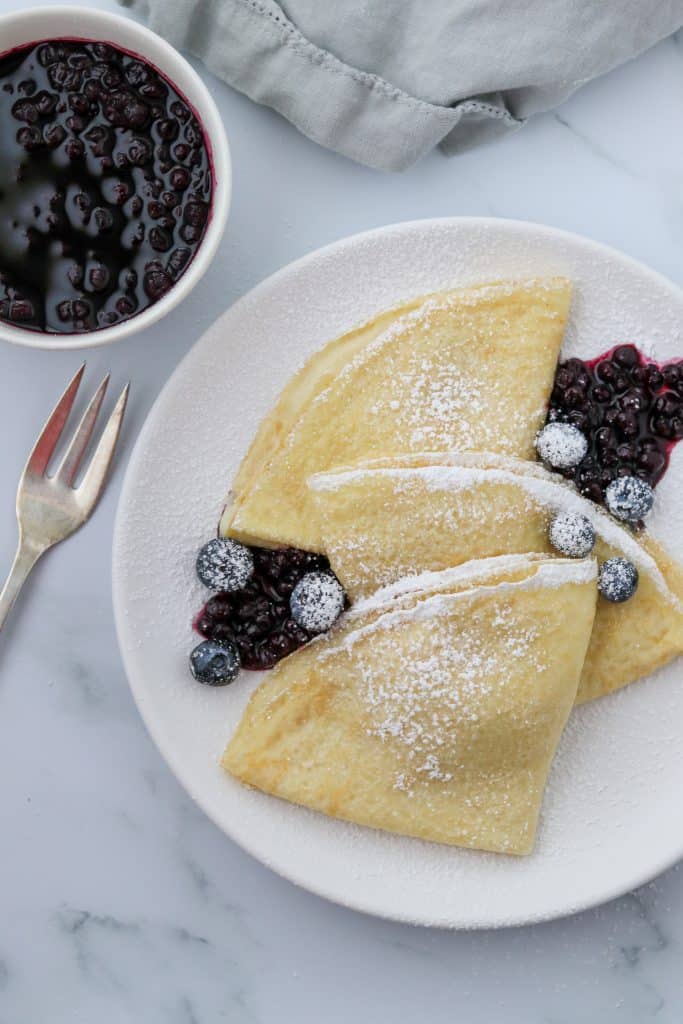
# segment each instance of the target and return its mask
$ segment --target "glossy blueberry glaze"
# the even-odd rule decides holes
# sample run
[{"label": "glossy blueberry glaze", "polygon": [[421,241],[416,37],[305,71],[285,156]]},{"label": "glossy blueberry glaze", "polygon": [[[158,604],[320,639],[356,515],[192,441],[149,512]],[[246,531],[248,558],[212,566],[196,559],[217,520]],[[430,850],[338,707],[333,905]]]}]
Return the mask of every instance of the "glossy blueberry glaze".
[{"label": "glossy blueberry glaze", "polygon": [[204,638],[220,642],[232,642],[237,646],[243,668],[255,670],[271,668],[284,657],[310,641],[314,635],[298,624],[291,615],[290,598],[297,583],[307,574],[313,572],[331,572],[328,561],[324,556],[292,548],[270,549],[250,547],[254,560],[254,574],[244,588],[238,591],[219,593],[210,598],[195,620],[194,627]]},{"label": "glossy blueberry glaze", "polygon": [[559,471],[574,481],[581,493],[603,504],[605,490],[615,478],[625,476],[636,476],[655,486],[666,472],[672,447],[683,437],[683,361],[672,361],[661,364],[649,359],[633,345],[620,345],[589,361],[573,358],[558,364],[547,419],[571,422],[583,432],[588,442],[587,453],[577,466]]},{"label": "glossy blueberry glaze", "polygon": [[210,155],[200,124],[186,101],[158,71],[142,59],[104,43],[57,40],[36,43],[0,56],[0,319],[19,327],[53,333],[93,331],[127,320],[162,298],[188,267],[202,239],[210,213],[212,178]]}]

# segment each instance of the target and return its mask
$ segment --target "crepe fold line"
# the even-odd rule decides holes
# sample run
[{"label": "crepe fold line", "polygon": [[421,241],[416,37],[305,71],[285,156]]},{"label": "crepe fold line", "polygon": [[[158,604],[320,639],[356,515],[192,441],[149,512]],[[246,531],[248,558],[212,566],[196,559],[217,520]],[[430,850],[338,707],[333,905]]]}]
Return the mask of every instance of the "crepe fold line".
[{"label": "crepe fold line", "polygon": [[600,562],[619,554],[636,564],[640,577],[636,594],[622,605],[600,599],[577,698],[581,702],[605,695],[655,671],[683,651],[683,572],[662,546],[645,532],[634,534],[563,480],[538,464],[490,453],[436,453],[373,460],[311,477],[309,486],[321,535],[333,569],[354,601],[405,576],[445,569],[472,559],[533,551],[546,554],[555,553],[549,540],[549,524],[556,512],[575,511],[590,518],[597,535],[594,553]]}]

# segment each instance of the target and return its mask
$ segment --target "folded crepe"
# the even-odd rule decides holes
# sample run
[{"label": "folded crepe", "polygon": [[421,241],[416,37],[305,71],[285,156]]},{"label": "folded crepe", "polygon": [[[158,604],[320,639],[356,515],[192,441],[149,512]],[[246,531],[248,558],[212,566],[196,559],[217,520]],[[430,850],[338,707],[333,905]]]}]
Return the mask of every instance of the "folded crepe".
[{"label": "folded crepe", "polygon": [[596,597],[595,561],[554,560],[532,555],[488,560],[400,582],[352,608],[333,631],[283,660],[256,690],[221,762],[226,770],[245,783],[282,798],[352,822],[433,841],[504,853],[525,854],[532,850],[547,772],[574,699],[594,617]]},{"label": "folded crepe", "polygon": [[602,696],[650,673],[683,652],[683,571],[653,538],[624,528],[598,506],[577,493],[571,485],[534,463],[488,453],[435,454],[380,459],[310,477],[309,486],[323,543],[333,569],[353,600],[407,575],[439,570],[476,558],[531,551],[553,553],[548,534],[551,519],[558,511],[576,511],[590,518],[597,536],[594,554],[600,562],[617,554],[636,564],[640,578],[636,595],[621,605],[600,599],[578,694],[579,702]]},{"label": "folded crepe", "polygon": [[262,425],[238,473],[221,524],[221,533],[248,543],[297,546],[309,550],[321,550],[322,544],[315,518],[310,515],[306,480],[312,473],[365,458],[424,450],[484,449],[531,458],[535,434],[543,421],[568,313],[571,283],[561,277],[521,282],[507,282],[433,295],[385,313],[324,347],[295,375]]}]

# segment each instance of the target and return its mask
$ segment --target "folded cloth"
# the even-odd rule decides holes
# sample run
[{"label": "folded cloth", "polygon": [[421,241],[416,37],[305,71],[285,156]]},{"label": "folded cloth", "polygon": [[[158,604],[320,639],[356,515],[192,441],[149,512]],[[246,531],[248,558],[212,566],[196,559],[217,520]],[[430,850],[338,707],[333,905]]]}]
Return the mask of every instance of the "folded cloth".
[{"label": "folded cloth", "polygon": [[276,109],[311,139],[364,164],[384,170],[402,170],[438,144],[448,153],[460,152],[520,127],[530,115],[553,108],[585,82],[625,61],[683,25],[683,0],[371,0],[178,0],[120,0],[148,19],[150,27],[177,46],[199,56],[210,70],[254,100]]}]

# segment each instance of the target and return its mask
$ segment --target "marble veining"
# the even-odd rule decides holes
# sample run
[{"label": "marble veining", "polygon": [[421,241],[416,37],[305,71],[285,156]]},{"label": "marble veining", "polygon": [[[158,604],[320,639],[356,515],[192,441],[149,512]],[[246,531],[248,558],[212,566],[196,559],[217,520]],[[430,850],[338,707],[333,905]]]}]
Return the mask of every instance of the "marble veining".
[{"label": "marble veining", "polygon": [[[178,785],[145,732],[126,684],[113,630],[110,591],[110,557],[113,520],[124,464],[146,412],[178,360],[228,303],[286,262],[339,237],[392,221],[440,215],[492,214],[550,223],[617,246],[683,284],[683,142],[677,105],[683,98],[683,32],[585,89],[554,114],[535,119],[522,131],[490,147],[449,160],[436,152],[402,175],[384,176],[319,149],[276,116],[206,76],[228,126],[235,164],[234,206],[227,234],[211,269],[191,297],[163,323],[112,348],[87,352],[89,383],[111,367],[115,388],[131,375],[134,389],[123,449],[102,506],[87,528],[47,556],[0,641],[0,769],[2,856],[0,911],[0,1024],[216,1024],[254,1024],[373,1021],[487,1024],[492,1020],[544,1024],[678,1024],[683,1017],[683,876],[676,867],[638,892],[571,919],[509,931],[449,934],[387,923],[332,906],[278,878],[223,837]],[[0,564],[9,566],[15,542],[14,491],[28,448],[53,399],[79,363],[78,355],[3,347],[0,378],[5,385],[0,410]],[[31,3],[27,0],[0,0],[0,13]],[[672,794],[672,814],[678,814],[679,794]],[[97,6],[115,9],[114,0],[99,0]]]}]

